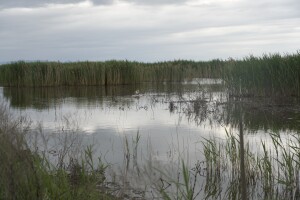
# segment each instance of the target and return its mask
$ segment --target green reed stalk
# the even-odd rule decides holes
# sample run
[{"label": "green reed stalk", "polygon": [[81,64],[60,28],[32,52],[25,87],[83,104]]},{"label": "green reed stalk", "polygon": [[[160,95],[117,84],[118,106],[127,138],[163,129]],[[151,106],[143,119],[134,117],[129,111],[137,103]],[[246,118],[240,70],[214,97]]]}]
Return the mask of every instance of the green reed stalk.
[{"label": "green reed stalk", "polygon": [[262,57],[257,57],[251,56],[247,57],[242,60],[233,60],[227,63],[224,70],[223,78],[231,93],[231,95],[238,96],[241,88],[242,96],[270,96],[268,95],[276,96],[280,95],[289,96],[300,96],[299,84],[300,80],[300,51],[296,54],[282,56],[278,54],[263,55]]},{"label": "green reed stalk", "polygon": [[71,63],[49,62],[33,62],[29,63],[25,62],[19,62],[3,65],[0,66],[0,84],[3,86],[28,87],[51,86],[76,86],[81,85],[85,86],[90,85],[113,85],[136,84],[144,82],[160,82],[164,81],[173,82],[179,82],[185,79],[189,79],[202,77],[206,78],[215,77],[220,77],[220,68],[214,67],[215,64],[222,65],[223,61],[216,60],[209,62],[176,61],[155,63],[144,63],[124,61],[120,61],[110,60],[112,61],[100,62],[77,62]]}]

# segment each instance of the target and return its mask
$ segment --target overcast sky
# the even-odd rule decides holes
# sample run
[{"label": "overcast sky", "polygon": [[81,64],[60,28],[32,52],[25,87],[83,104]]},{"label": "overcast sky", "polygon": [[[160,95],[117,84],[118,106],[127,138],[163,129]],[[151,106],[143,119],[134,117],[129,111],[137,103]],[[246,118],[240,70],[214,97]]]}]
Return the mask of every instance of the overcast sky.
[{"label": "overcast sky", "polygon": [[296,53],[300,48],[300,0],[262,0],[258,1],[250,0],[0,0],[0,62],[23,60],[45,60],[64,61],[124,59],[149,62],[179,59],[208,60],[215,58],[227,59],[228,57],[239,58],[252,54],[259,55],[266,53]]}]

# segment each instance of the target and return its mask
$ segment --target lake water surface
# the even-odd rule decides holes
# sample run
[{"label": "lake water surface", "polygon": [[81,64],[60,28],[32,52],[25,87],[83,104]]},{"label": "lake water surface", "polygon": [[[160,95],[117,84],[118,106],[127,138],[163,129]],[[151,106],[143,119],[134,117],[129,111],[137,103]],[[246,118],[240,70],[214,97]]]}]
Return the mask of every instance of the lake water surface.
[{"label": "lake water surface", "polygon": [[[69,137],[68,142],[72,142],[83,146],[92,145],[96,157],[101,157],[102,161],[109,163],[115,171],[121,171],[126,168],[139,173],[144,167],[154,163],[158,165],[171,167],[178,166],[179,160],[184,160],[191,166],[200,161],[204,160],[202,145],[204,139],[215,138],[222,141],[226,136],[226,131],[237,135],[239,124],[242,120],[244,132],[245,142],[249,142],[252,149],[259,152],[261,139],[270,143],[269,132],[275,132],[287,137],[290,133],[298,133],[300,118],[299,99],[295,98],[283,99],[273,99],[260,97],[243,99],[232,97],[223,85],[221,80],[205,79],[196,79],[190,82],[180,83],[167,83],[158,85],[149,83],[139,85],[74,87],[36,88],[0,88],[0,98],[8,104],[12,112],[16,115],[26,116],[32,120],[32,129],[36,130],[36,135],[31,137],[34,145],[42,151],[50,152],[54,162],[58,151],[67,143],[63,133]],[[37,137],[38,133],[44,135]],[[48,141],[47,148],[44,144]]]}]

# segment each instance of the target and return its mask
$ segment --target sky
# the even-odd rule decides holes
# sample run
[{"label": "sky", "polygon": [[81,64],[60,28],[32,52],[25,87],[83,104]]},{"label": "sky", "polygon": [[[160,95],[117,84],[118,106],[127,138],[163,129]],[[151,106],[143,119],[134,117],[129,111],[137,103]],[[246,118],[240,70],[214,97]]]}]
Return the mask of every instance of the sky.
[{"label": "sky", "polygon": [[265,53],[293,54],[300,50],[300,0],[262,0],[258,1],[248,0],[0,0],[0,63],[23,60],[28,61],[40,60],[45,61],[102,61],[111,59],[150,62],[184,59],[195,60],[227,59],[231,57],[237,59],[252,55],[259,56]]}]

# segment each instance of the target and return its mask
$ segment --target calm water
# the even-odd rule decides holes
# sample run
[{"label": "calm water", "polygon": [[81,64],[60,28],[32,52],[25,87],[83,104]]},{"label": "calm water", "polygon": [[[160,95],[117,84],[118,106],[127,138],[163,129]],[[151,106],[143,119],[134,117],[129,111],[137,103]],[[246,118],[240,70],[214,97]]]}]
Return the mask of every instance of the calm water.
[{"label": "calm water", "polygon": [[32,121],[32,127],[36,134],[31,136],[31,141],[42,151],[51,152],[52,159],[55,160],[55,152],[60,150],[67,142],[84,146],[93,145],[95,156],[100,157],[116,169],[132,168],[138,171],[150,162],[165,166],[172,166],[177,165],[179,160],[183,159],[192,165],[203,158],[201,141],[205,138],[210,138],[214,137],[220,140],[224,139],[226,135],[226,130],[235,133],[242,118],[245,131],[245,139],[256,151],[260,149],[258,144],[262,138],[268,143],[268,136],[270,132],[278,132],[283,135],[298,132],[300,119],[299,99],[244,98],[241,104],[239,99],[229,96],[221,80],[201,79],[182,84],[172,83],[156,85],[152,84],[145,84],[134,86],[88,87],[33,88],[1,88],[0,96],[9,106],[11,111],[15,114],[29,117]]}]

